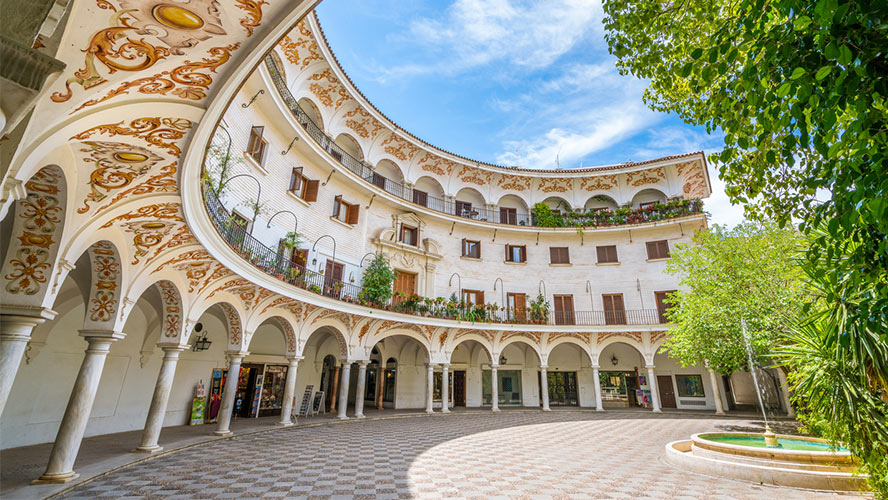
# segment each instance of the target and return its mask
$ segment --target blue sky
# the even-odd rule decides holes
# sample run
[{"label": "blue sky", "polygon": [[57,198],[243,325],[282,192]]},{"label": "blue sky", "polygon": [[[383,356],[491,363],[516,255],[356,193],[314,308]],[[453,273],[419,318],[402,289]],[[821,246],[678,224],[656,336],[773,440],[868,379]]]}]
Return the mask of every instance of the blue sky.
[{"label": "blue sky", "polygon": [[[722,136],[707,135],[703,128],[686,125],[677,116],[651,111],[641,101],[645,83],[630,76],[619,76],[614,57],[608,54],[601,21],[603,14],[600,0],[464,0],[448,1],[408,0],[323,0],[317,11],[331,47],[355,83],[376,106],[399,125],[438,147],[478,160],[530,168],[555,168],[557,159],[563,169],[644,160],[672,154],[719,149]],[[742,208],[730,205],[715,171],[710,171],[714,194],[706,203],[713,222],[732,225],[742,220]]]}]

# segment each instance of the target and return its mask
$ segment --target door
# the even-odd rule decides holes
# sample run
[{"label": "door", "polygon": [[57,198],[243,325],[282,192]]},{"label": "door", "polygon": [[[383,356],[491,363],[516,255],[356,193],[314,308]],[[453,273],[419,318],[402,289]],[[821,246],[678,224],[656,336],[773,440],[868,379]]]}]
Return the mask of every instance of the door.
[{"label": "door", "polygon": [[507,297],[510,319],[519,323],[526,323],[526,295],[517,293],[508,293]]},{"label": "door", "polygon": [[660,403],[663,408],[677,408],[674,389],[671,376],[665,375],[657,375],[657,381]]},{"label": "door", "polygon": [[550,406],[578,406],[578,402],[577,379],[576,372],[548,372],[547,377]]},{"label": "door", "polygon": [[341,293],[344,265],[327,259],[325,269],[325,295],[338,298],[340,291]]},{"label": "door", "polygon": [[603,294],[603,299],[605,318],[605,324],[609,325],[616,324],[626,324],[625,312],[622,294]]},{"label": "door", "polygon": [[554,295],[554,301],[555,321],[556,325],[571,325],[575,324],[573,301],[572,295]]},{"label": "door", "polygon": [[452,384],[453,397],[453,406],[466,406],[466,371],[452,371],[453,385]]},{"label": "door", "polygon": [[416,279],[416,274],[407,272],[405,271],[397,270],[395,271],[396,277],[393,283],[393,303],[395,304],[399,303],[401,299],[397,294],[400,293],[406,296],[415,295]]},{"label": "door", "polygon": [[637,376],[633,373],[626,373],[626,387],[627,393],[628,403],[630,407],[639,406],[637,397],[636,392],[638,385],[637,380]]}]

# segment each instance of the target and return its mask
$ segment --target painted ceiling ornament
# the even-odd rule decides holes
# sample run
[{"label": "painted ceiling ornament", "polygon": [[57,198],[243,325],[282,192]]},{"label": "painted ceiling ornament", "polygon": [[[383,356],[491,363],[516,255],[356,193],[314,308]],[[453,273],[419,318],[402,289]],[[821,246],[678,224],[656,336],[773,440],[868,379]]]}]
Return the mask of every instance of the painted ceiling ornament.
[{"label": "painted ceiling ornament", "polygon": [[161,244],[176,228],[177,224],[161,221],[148,221],[146,222],[129,222],[125,223],[120,226],[124,231],[134,234],[133,243],[136,250],[133,257],[131,264],[134,265],[138,264],[151,248]]},{"label": "painted ceiling ornament", "polygon": [[616,188],[618,185],[617,175],[609,175],[605,176],[597,176],[584,178],[579,189],[589,192],[603,190],[610,190]]},{"label": "painted ceiling ornament", "polygon": [[209,57],[204,57],[201,61],[195,62],[186,59],[184,64],[168,71],[164,71],[153,75],[122,83],[116,88],[111,90],[103,97],[88,100],[70,113],[73,113],[82,109],[105,101],[121,95],[128,95],[130,90],[134,88],[141,94],[158,94],[163,95],[170,94],[183,99],[197,101],[204,98],[209,87],[213,80],[209,73],[215,73],[217,68],[227,62],[231,58],[231,53],[239,48],[240,42],[224,46],[213,47],[208,50]]},{"label": "painted ceiling ornament", "polygon": [[541,178],[539,188],[542,192],[547,193],[555,192],[562,193],[572,190],[572,178]]},{"label": "painted ceiling ornament", "polygon": [[246,17],[240,19],[240,24],[245,30],[249,38],[253,33],[255,28],[260,25],[262,17],[262,6],[269,3],[265,0],[236,0],[236,7],[243,10],[247,13]]},{"label": "painted ceiling ornament", "polygon": [[332,107],[336,109],[352,99],[349,93],[332,72],[331,69],[327,68],[308,77],[308,81],[316,82],[309,85],[309,89],[325,107]]},{"label": "painted ceiling ornament", "polygon": [[297,348],[296,336],[294,331],[290,322],[283,318],[276,316],[275,319],[284,333],[287,345],[287,351],[290,353],[296,352]]},{"label": "painted ceiling ornament", "polygon": [[474,184],[480,186],[484,186],[490,183],[493,173],[492,171],[487,171],[469,166],[464,166],[457,175],[463,182]]},{"label": "painted ceiling ornament", "polygon": [[343,117],[347,119],[345,125],[355,131],[360,137],[373,139],[378,135],[379,131],[384,129],[384,125],[379,122],[360,106],[356,106],[352,111],[347,112]]},{"label": "painted ceiling ornament", "polygon": [[126,14],[133,19],[129,24],[139,35],[153,35],[170,47],[171,54],[184,55],[183,49],[192,48],[200,42],[211,38],[216,35],[227,35],[221,24],[219,3],[215,0],[120,0],[121,7]]},{"label": "painted ceiling ornament", "polygon": [[78,209],[77,213],[83,214],[90,210],[90,203],[99,202],[105,199],[109,192],[126,187],[132,183],[134,179],[144,174],[164,158],[145,148],[124,143],[93,141],[87,141],[81,144],[87,146],[79,151],[89,154],[82,160],[87,163],[94,163],[95,165],[88,182],[90,190],[83,201],[84,206]]},{"label": "painted ceiling ornament", "polygon": [[88,253],[91,261],[92,283],[92,296],[90,300],[90,320],[96,322],[108,322],[114,319],[118,303],[117,297],[121,266],[116,252],[111,244],[105,241],[100,241],[91,246]]},{"label": "painted ceiling ornament", "polygon": [[658,342],[663,339],[667,336],[667,332],[665,331],[655,331],[650,333],[650,341],[652,345],[654,345]]},{"label": "painted ceiling ornament", "polygon": [[522,192],[531,188],[531,177],[523,176],[501,175],[498,181],[498,186],[505,190],[513,190]]},{"label": "painted ceiling ornament", "polygon": [[185,134],[193,125],[189,119],[168,117],[144,117],[131,120],[128,126],[123,126],[124,121],[114,123],[95,126],[71,137],[70,140],[78,140],[83,141],[97,133],[110,136],[130,136],[144,140],[150,144],[166,149],[169,154],[179,157],[182,152],[175,142],[183,138]]},{"label": "painted ceiling ornament", "polygon": [[242,329],[239,315],[238,314],[234,307],[226,303],[221,303],[220,306],[222,308],[227,320],[230,338],[230,342],[232,345],[236,345],[240,343],[242,333]]},{"label": "painted ceiling ornament", "polygon": [[426,155],[417,163],[423,171],[434,173],[441,176],[450,175],[456,165],[456,164],[444,158],[434,155],[431,153],[426,153]]},{"label": "painted ceiling ornament", "polygon": [[287,297],[278,297],[263,308],[260,314],[263,314],[272,308],[285,307],[290,305],[299,302],[294,299]]},{"label": "painted ceiling ornament", "polygon": [[152,274],[162,271],[167,266],[181,263],[187,261],[195,261],[214,260],[207,250],[203,249],[198,249],[184,252],[172,258],[165,261],[152,271]]},{"label": "painted ceiling ornament", "polygon": [[600,344],[607,339],[613,337],[622,337],[634,340],[641,345],[642,341],[642,336],[641,332],[598,332],[597,343]]},{"label": "painted ceiling ornament", "polygon": [[666,179],[663,167],[658,167],[650,170],[643,170],[635,172],[631,172],[627,174],[626,179],[627,184],[630,184],[635,187],[651,184],[656,184]]},{"label": "painted ceiling ornament", "polygon": [[[298,36],[293,32],[284,37],[279,46],[290,63],[295,65],[300,64],[301,59],[300,69],[305,69],[311,62],[323,60],[319,48],[311,32],[306,25],[305,18],[297,24]],[[306,50],[307,54],[304,53],[300,54],[299,48]]]},{"label": "painted ceiling ornament", "polygon": [[401,161],[407,161],[412,159],[419,150],[420,149],[407,141],[392,133],[389,137],[384,140],[382,144],[385,151]]}]

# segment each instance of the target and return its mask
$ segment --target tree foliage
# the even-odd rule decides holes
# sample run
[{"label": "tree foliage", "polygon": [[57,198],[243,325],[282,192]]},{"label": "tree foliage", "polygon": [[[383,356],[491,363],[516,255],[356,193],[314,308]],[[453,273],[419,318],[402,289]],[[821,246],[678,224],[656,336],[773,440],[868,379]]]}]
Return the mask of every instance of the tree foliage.
[{"label": "tree foliage", "polygon": [[382,306],[391,298],[392,292],[392,285],[395,278],[395,274],[386,261],[381,255],[377,255],[369,264],[362,277],[362,299],[378,307]]},{"label": "tree foliage", "polygon": [[717,372],[727,375],[748,364],[740,321],[746,319],[749,335],[756,353],[765,354],[772,349],[781,333],[788,332],[799,317],[806,297],[806,286],[796,257],[803,248],[803,239],[797,231],[779,228],[776,224],[744,223],[731,230],[715,224],[710,231],[697,233],[693,244],[676,246],[667,265],[667,273],[680,275],[682,290],[673,294],[672,301],[678,305],[669,309],[666,314],[672,323],[670,336],[665,345],[671,356],[686,366],[706,364]]},{"label": "tree foliage", "polygon": [[[854,251],[845,257],[855,264],[848,269],[851,279],[874,288],[875,293],[856,313],[888,314],[888,102],[888,2],[881,0],[612,0],[605,3],[607,41],[623,75],[629,73],[651,82],[644,99],[655,110],[674,112],[689,123],[724,132],[724,150],[709,157],[717,163],[732,201],[745,204],[749,217],[770,217],[782,223],[800,219],[803,232],[824,221],[827,234],[813,242],[810,252],[831,268],[843,242],[855,242]],[[829,199],[822,204],[814,199],[819,190],[826,190]]]},{"label": "tree foliage", "polygon": [[851,248],[835,260],[841,264],[838,268],[822,268],[822,261],[813,260],[805,263],[804,267],[815,294],[814,306],[810,316],[780,338],[781,347],[776,350],[776,359],[788,369],[799,417],[813,431],[849,448],[864,463],[864,471],[870,475],[870,484],[880,498],[888,498],[888,345],[882,337],[888,329],[888,318],[883,317],[871,322],[854,321],[859,307],[872,299],[873,289],[851,280],[843,268],[851,263],[844,257],[855,250]]}]

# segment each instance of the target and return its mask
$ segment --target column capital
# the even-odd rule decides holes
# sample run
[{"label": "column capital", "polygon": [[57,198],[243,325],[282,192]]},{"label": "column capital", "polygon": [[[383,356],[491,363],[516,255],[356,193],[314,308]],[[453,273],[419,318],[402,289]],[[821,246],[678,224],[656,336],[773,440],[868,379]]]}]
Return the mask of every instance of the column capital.
[{"label": "column capital", "polygon": [[302,356],[291,356],[286,358],[289,362],[290,366],[294,366],[304,359],[304,357]]},{"label": "column capital", "polygon": [[0,314],[0,324],[4,324],[8,322],[31,321],[37,321],[36,325],[48,320],[52,320],[57,316],[57,312],[46,307],[32,306],[8,305],[4,304],[2,314]]},{"label": "column capital", "polygon": [[242,360],[245,357],[250,354],[249,351],[231,350],[225,352],[226,356],[231,360],[238,358],[238,360]]},{"label": "column capital", "polygon": [[440,363],[440,366],[445,370],[449,370],[449,369],[451,365],[450,363]]},{"label": "column capital", "polygon": [[359,367],[365,368],[370,362],[369,360],[359,360],[355,362],[359,365]]},{"label": "column capital", "polygon": [[99,341],[104,340],[109,342],[113,342],[125,338],[126,334],[122,332],[117,332],[109,330],[79,329],[79,335],[83,337],[88,341],[92,340]]},{"label": "column capital", "polygon": [[649,365],[645,365],[645,368],[649,370],[651,370],[655,369],[655,365],[651,364],[647,364]]},{"label": "column capital", "polygon": [[546,365],[541,365],[538,367],[542,370],[547,370],[548,368],[548,366]]},{"label": "column capital", "polygon": [[594,364],[590,367],[594,370],[598,370],[600,369],[600,365]]},{"label": "column capital", "polygon": [[500,365],[497,363],[491,363],[490,366],[491,369],[498,369]]},{"label": "column capital", "polygon": [[170,343],[159,343],[156,345],[165,352],[174,352],[176,351],[181,352],[190,348],[191,346],[186,344]]}]

